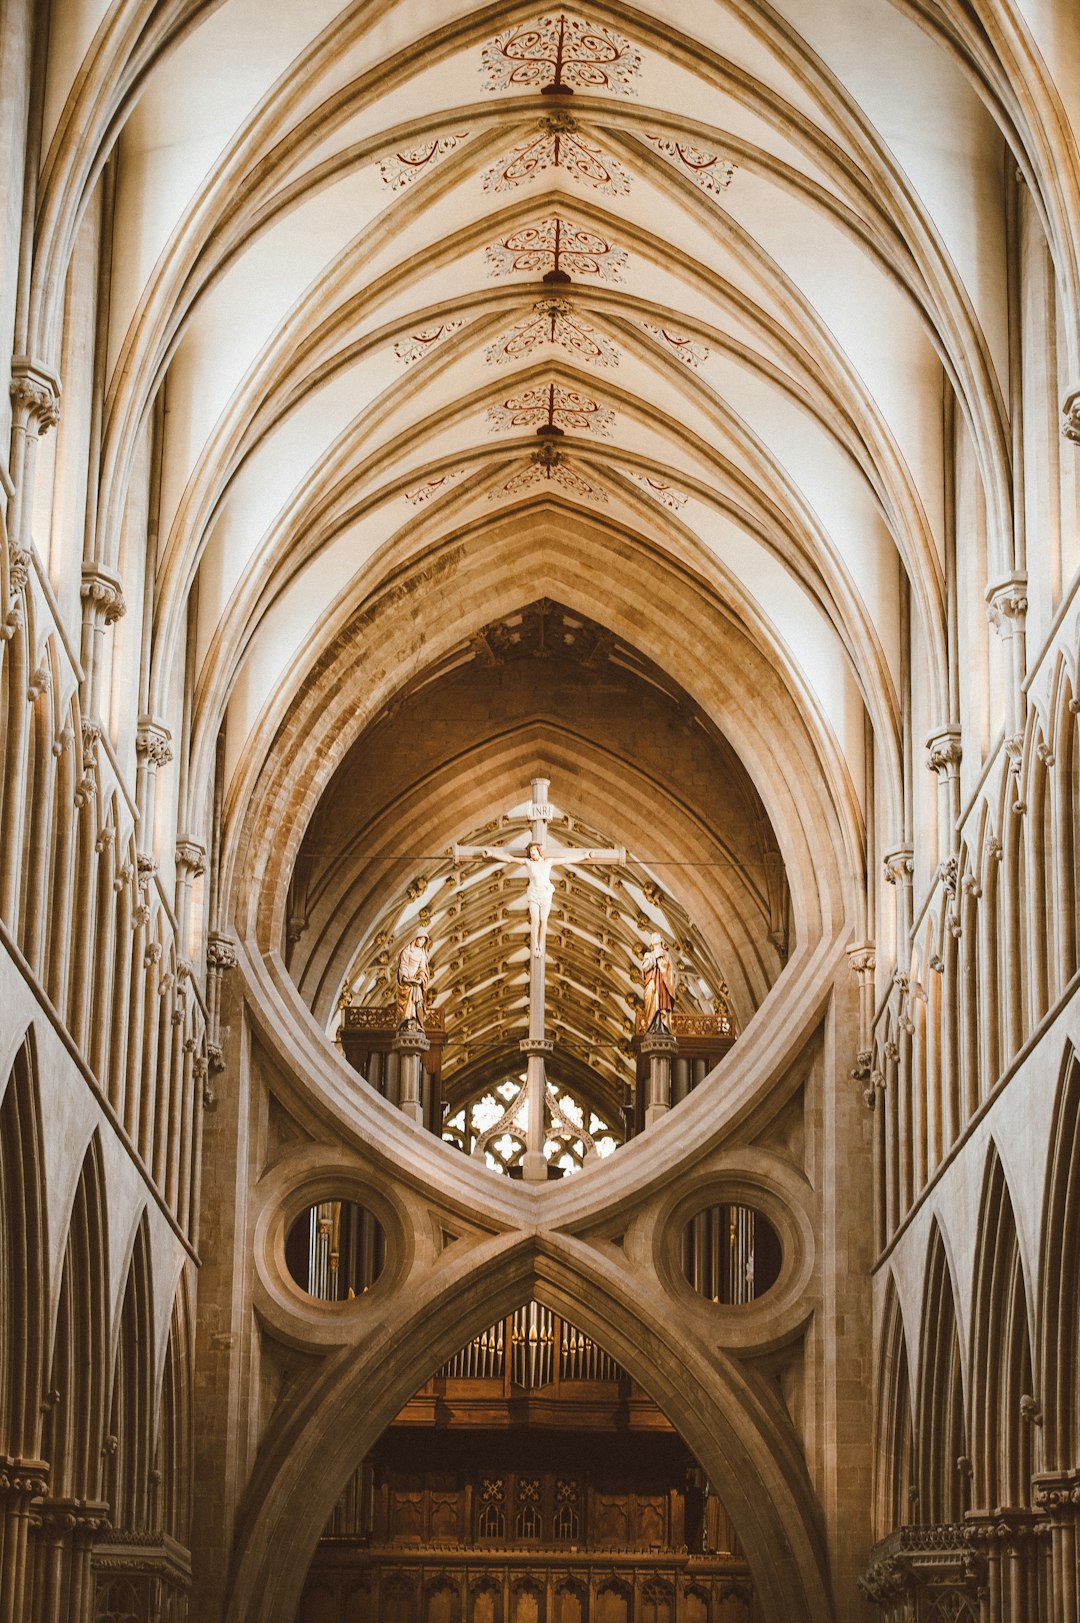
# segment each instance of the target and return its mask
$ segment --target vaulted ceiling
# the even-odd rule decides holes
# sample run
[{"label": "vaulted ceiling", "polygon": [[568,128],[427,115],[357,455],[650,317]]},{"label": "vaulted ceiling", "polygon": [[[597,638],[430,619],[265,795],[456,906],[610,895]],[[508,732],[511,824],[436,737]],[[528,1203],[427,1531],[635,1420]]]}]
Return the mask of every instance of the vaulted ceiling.
[{"label": "vaulted ceiling", "polygon": [[[790,868],[794,855],[769,779],[804,743],[747,731],[771,674],[809,740],[842,828],[843,869],[858,880],[872,782],[884,806],[902,806],[901,662],[911,626],[925,712],[948,720],[946,581],[955,540],[946,521],[946,438],[985,524],[989,573],[1010,567],[1012,526],[1006,391],[1010,331],[1000,191],[1017,167],[1004,139],[1014,125],[1053,145],[1046,109],[1018,106],[983,67],[977,31],[927,0],[707,0],[690,8],[605,3],[547,13],[525,4],[244,0],[113,6],[66,7],[51,43],[42,137],[41,248],[26,319],[34,350],[58,364],[47,288],[77,237],[81,191],[103,163],[100,210],[114,222],[101,394],[103,453],[93,507],[100,551],[137,580],[124,540],[148,500],[155,539],[149,709],[184,734],[179,821],[203,822],[217,767],[226,831],[241,831],[267,755],[298,720],[297,696],[331,680],[353,696],[305,789],[289,855],[337,765],[390,699],[486,625],[548,597],[620,636],[675,679],[744,760]],[[1073,253],[1058,227],[1077,178],[1058,168],[1057,194],[1023,162],[1066,282]],[[391,610],[412,620],[390,670],[368,634]],[[622,829],[567,801],[567,809],[618,839]],[[457,833],[490,819],[495,807],[475,803]],[[518,587],[497,574],[516,545]],[[448,583],[476,567],[452,609]],[[811,915],[794,883],[795,925]],[[800,802],[803,758],[788,788]]]}]

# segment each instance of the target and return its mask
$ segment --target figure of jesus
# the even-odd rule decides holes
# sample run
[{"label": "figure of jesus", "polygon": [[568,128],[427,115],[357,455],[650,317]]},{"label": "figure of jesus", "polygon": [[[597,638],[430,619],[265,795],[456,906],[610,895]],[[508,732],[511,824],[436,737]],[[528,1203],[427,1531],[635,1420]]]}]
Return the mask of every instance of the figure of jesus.
[{"label": "figure of jesus", "polygon": [[530,923],[530,944],[533,957],[541,958],[544,954],[548,921],[554,893],[554,884],[551,877],[554,866],[577,862],[625,862],[625,852],[620,850],[565,849],[556,851],[548,855],[539,843],[531,841],[524,856],[501,847],[453,847],[454,859],[481,857],[502,862],[524,862],[527,874],[527,901]]}]

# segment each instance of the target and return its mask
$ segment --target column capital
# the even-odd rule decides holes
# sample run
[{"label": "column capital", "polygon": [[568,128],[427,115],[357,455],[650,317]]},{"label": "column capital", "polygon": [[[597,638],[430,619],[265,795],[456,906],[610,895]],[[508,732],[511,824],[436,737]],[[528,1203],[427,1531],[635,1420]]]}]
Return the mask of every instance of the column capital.
[{"label": "column capital", "polygon": [[177,843],[175,849],[175,860],[178,871],[182,871],[187,877],[196,878],[206,872],[206,854],[205,847],[197,841],[181,838]]},{"label": "column capital", "polygon": [[986,587],[987,618],[1000,635],[1007,636],[1015,630],[1022,629],[1028,606],[1026,573],[1016,573]]},{"label": "column capital", "polygon": [[847,955],[851,971],[857,976],[872,975],[876,969],[876,950],[873,943],[865,943],[847,948]]},{"label": "column capital", "polygon": [[961,738],[959,724],[950,723],[931,732],[926,738],[927,760],[927,769],[937,772],[940,778],[957,777],[962,756]]},{"label": "column capital", "polygon": [[541,1055],[546,1056],[552,1054],[554,1050],[554,1039],[527,1037],[519,1040],[519,1050],[526,1055]]},{"label": "column capital", "polygon": [[884,854],[883,859],[884,875],[886,882],[892,885],[911,884],[914,871],[914,858],[912,845],[901,845]]},{"label": "column capital", "polygon": [[119,575],[101,563],[90,561],[82,565],[80,595],[85,605],[88,618],[100,618],[106,627],[115,624],[126,612],[126,604]]},{"label": "column capital", "polygon": [[425,1052],[430,1045],[429,1040],[423,1029],[403,1027],[397,1030],[392,1038],[391,1045],[393,1051],[398,1053],[419,1055]]},{"label": "column capital", "polygon": [[136,734],[136,755],[139,760],[155,767],[167,764],[173,759],[171,744],[171,730],[161,721],[148,716],[144,716],[139,719]]},{"label": "column capital", "polygon": [[642,1054],[648,1056],[674,1056],[677,1050],[678,1044],[674,1034],[663,1029],[658,1028],[643,1035],[640,1040],[640,1049]]},{"label": "column capital", "polygon": [[52,369],[28,356],[19,355],[12,358],[10,396],[14,410],[15,426],[31,430],[38,438],[57,425],[60,419],[60,404],[61,386],[59,377]]},{"label": "column capital", "polygon": [[237,956],[235,944],[231,938],[219,932],[210,932],[207,944],[207,965],[209,969],[224,971],[234,969],[237,965]]},{"label": "column capital", "polygon": [[1065,396],[1062,407],[1062,432],[1064,437],[1080,447],[1080,388],[1076,388]]}]

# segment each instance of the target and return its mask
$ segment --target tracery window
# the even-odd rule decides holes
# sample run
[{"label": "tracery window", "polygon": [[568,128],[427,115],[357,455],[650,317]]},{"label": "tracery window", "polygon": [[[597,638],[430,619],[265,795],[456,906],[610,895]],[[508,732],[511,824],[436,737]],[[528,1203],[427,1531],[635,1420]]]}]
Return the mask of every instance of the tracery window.
[{"label": "tracery window", "polygon": [[[508,1175],[519,1163],[525,1151],[526,1103],[523,1095],[524,1074],[508,1077],[459,1109],[443,1123],[443,1140],[470,1154],[477,1140],[506,1116],[504,1131],[486,1144],[484,1155],[489,1169]],[[550,1130],[544,1146],[545,1157],[566,1176],[580,1170],[591,1142],[600,1157],[610,1156],[621,1140],[613,1127],[566,1088],[548,1085],[548,1094],[552,1105]],[[574,1137],[575,1126],[583,1131],[583,1137]],[[516,1112],[512,1107],[520,1097],[522,1103]]]}]

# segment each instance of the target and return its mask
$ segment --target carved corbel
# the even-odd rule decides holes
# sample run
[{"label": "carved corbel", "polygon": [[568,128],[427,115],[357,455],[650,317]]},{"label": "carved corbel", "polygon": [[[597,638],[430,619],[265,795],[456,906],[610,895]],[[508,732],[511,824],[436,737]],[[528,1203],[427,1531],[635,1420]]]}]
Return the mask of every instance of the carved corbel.
[{"label": "carved corbel", "polygon": [[1014,631],[1023,629],[1028,603],[1025,574],[1016,574],[988,586],[986,590],[987,618],[997,632],[1003,636],[1011,635]]},{"label": "carved corbel", "polygon": [[5,619],[0,629],[0,640],[8,641],[24,621],[24,607],[23,596],[29,581],[32,559],[29,551],[12,543],[8,552],[8,577],[11,600]]},{"label": "carved corbel", "polygon": [[59,377],[51,369],[27,356],[14,356],[11,367],[12,379],[9,391],[13,409],[13,426],[23,430],[37,439],[59,424],[61,387]]},{"label": "carved corbel", "polygon": [[1062,409],[1062,433],[1065,438],[1075,444],[1080,445],[1080,388],[1069,393],[1065,398]]},{"label": "carved corbel", "polygon": [[163,723],[144,717],[138,723],[136,734],[136,755],[139,762],[156,768],[168,764],[173,758],[170,729]]},{"label": "carved corbel", "polygon": [[192,880],[206,873],[206,850],[200,843],[190,840],[178,840],[175,850],[175,859],[177,870],[182,872]]},{"label": "carved corbel", "polygon": [[101,563],[91,561],[83,564],[80,593],[84,606],[84,618],[92,624],[113,625],[126,613],[126,604],[119,576]]},{"label": "carved corbel", "polygon": [[962,755],[959,726],[950,724],[933,732],[926,738],[927,759],[926,763],[928,770],[934,771],[942,778],[954,778],[958,776]]},{"label": "carved corbel", "polygon": [[211,932],[207,944],[207,963],[208,969],[220,972],[227,971],[235,968],[237,964],[237,956],[234,942],[227,936],[219,932]]},{"label": "carved corbel", "polygon": [[98,751],[102,736],[102,729],[99,723],[91,720],[82,720],[81,727],[82,750],[84,770],[88,772],[96,771],[98,764]]},{"label": "carved corbel", "polygon": [[39,665],[32,673],[29,679],[27,687],[27,698],[29,703],[33,704],[48,691],[51,683],[51,673],[48,665]]},{"label": "carved corbel", "polygon": [[904,845],[886,853],[883,858],[884,879],[887,883],[894,886],[910,883],[914,872],[914,860],[912,847]]}]

